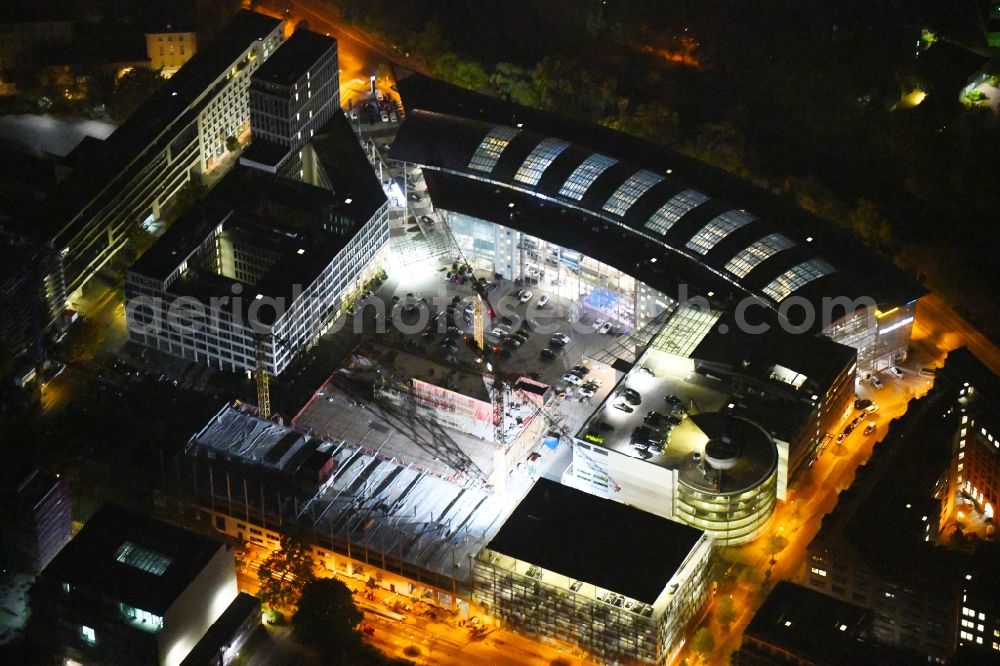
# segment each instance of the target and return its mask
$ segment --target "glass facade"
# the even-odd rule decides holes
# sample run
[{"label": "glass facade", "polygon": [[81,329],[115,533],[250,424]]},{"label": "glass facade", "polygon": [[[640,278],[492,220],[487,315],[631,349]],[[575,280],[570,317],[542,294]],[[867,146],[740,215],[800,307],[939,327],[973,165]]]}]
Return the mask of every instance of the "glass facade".
[{"label": "glass facade", "polygon": [[491,173],[500,156],[515,136],[519,133],[517,129],[505,126],[496,126],[486,135],[474,153],[469,163],[468,168]]},{"label": "glass facade", "polygon": [[677,194],[669,200],[648,219],[644,227],[660,234],[664,234],[685,214],[696,207],[709,200],[708,196],[695,190],[689,189]]},{"label": "glass facade", "polygon": [[687,247],[701,254],[705,254],[712,249],[715,245],[734,231],[748,224],[758,218],[742,210],[730,210],[714,218],[692,237],[687,243]]},{"label": "glass facade", "polygon": [[747,542],[759,536],[765,529],[774,509],[777,489],[777,468],[764,483],[738,493],[722,494],[694,487],[681,480],[677,488],[677,517],[687,524],[703,530],[720,545],[733,545]]},{"label": "glass facade", "polygon": [[767,236],[755,242],[735,255],[725,266],[726,270],[739,278],[743,278],[765,260],[781,251],[795,247],[795,242],[781,234],[776,233]]},{"label": "glass facade", "polygon": [[826,275],[832,274],[835,270],[830,264],[821,259],[811,259],[795,266],[776,278],[764,288],[764,293],[773,300],[779,303],[806,284]]},{"label": "glass facade", "polygon": [[600,663],[667,663],[676,654],[684,628],[701,607],[708,592],[707,570],[712,542],[703,537],[694,547],[653,604],[644,603],[584,581],[574,579],[486,548],[476,558],[473,564],[474,599],[491,614],[528,635],[553,638],[575,644],[587,651]]},{"label": "glass facade", "polygon": [[552,138],[548,138],[541,141],[526,158],[515,174],[514,179],[519,182],[532,186],[536,185],[544,172],[551,164],[555,158],[569,146],[567,142]]},{"label": "glass facade", "polygon": [[647,170],[640,170],[632,175],[620,185],[603,206],[603,211],[619,216],[624,216],[634,203],[653,186],[666,179],[662,176]]},{"label": "glass facade", "polygon": [[578,166],[567,179],[560,190],[560,195],[579,201],[590,187],[603,172],[613,165],[617,163],[616,159],[595,153],[591,155]]}]

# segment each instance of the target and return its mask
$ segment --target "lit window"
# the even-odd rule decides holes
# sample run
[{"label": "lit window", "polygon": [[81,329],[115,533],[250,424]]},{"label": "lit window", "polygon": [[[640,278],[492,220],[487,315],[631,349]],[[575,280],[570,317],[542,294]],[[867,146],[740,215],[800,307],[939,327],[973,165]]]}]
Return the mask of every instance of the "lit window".
[{"label": "lit window", "polygon": [[549,167],[556,157],[560,154],[569,146],[567,142],[552,138],[548,138],[543,140],[531,151],[517,171],[514,177],[517,181],[533,186],[537,184],[545,170]]},{"label": "lit window", "polygon": [[812,567],[811,572],[815,574],[820,576],[825,577],[827,576],[827,572],[824,570],[816,567]]},{"label": "lit window", "polygon": [[519,130],[505,126],[496,126],[489,131],[475,151],[469,163],[468,168],[486,172],[491,172],[496,165],[497,161],[512,139],[518,134]]},{"label": "lit window", "polygon": [[634,203],[653,186],[666,179],[662,176],[647,170],[641,170],[633,174],[620,185],[603,206],[604,211],[620,217],[624,216]]},{"label": "lit window", "polygon": [[756,217],[742,210],[730,210],[714,218],[692,237],[687,243],[687,247],[701,254],[705,254],[709,251],[718,243],[734,231],[757,219]]},{"label": "lit window", "polygon": [[695,190],[689,189],[677,194],[669,200],[649,218],[645,224],[646,228],[664,235],[676,222],[688,212],[709,200],[708,196]]},{"label": "lit window", "polygon": [[581,200],[585,193],[602,173],[618,161],[613,158],[595,153],[586,158],[570,175],[560,189],[560,195],[577,200]]},{"label": "lit window", "polygon": [[795,242],[781,234],[772,234],[755,242],[735,255],[725,266],[726,270],[740,278],[746,276],[764,261],[777,253],[795,246]]},{"label": "lit window", "polygon": [[811,259],[796,266],[774,279],[768,286],[764,288],[764,293],[775,301],[779,303],[806,284],[826,275],[832,274],[836,270],[823,259]]},{"label": "lit window", "polygon": [[92,645],[96,644],[96,634],[94,629],[90,627],[83,625],[80,629],[83,640]]}]

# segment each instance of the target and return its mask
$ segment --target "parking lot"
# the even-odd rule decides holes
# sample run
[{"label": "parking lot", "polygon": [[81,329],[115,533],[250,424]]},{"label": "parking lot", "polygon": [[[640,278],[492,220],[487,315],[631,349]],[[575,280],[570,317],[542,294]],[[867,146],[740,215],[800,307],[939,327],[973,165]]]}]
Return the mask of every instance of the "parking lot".
[{"label": "parking lot", "polygon": [[[389,279],[370,297],[356,304],[354,327],[366,335],[379,336],[381,342],[445,363],[483,372],[487,361],[508,372],[529,375],[551,385],[567,385],[559,379],[582,358],[612,343],[612,336],[600,334],[592,325],[568,321],[576,309],[571,301],[551,294],[543,307],[537,305],[545,293],[531,288],[531,295],[516,296],[520,288],[507,280],[493,280],[494,276],[477,270],[473,274],[448,277],[456,262],[446,261],[434,266],[416,264],[389,271]],[[483,307],[485,341],[492,351],[491,358],[485,360],[474,346],[472,305],[475,295],[471,280],[480,278],[491,281],[486,294],[496,316],[490,318],[487,305]],[[565,336],[565,344],[552,343],[553,335]]]}]

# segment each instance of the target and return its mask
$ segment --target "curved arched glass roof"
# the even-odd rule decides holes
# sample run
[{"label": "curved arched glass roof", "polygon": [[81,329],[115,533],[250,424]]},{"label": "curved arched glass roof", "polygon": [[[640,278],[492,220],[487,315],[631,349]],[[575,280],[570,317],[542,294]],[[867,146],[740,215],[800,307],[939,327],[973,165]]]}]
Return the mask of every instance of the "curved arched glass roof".
[{"label": "curved arched glass roof", "polygon": [[[832,266],[775,229],[774,225],[746,211],[728,206],[704,193],[676,182],[669,169],[664,173],[635,166],[557,138],[535,135],[518,128],[417,110],[409,115],[394,145],[392,157],[461,175],[466,175],[569,206],[632,230],[662,245],[666,251],[679,252],[747,291],[762,293],[777,304],[808,283],[836,272]],[[775,256],[795,248],[795,258],[782,259]],[[758,275],[765,261],[771,274]],[[416,126],[415,137],[406,137],[407,130]],[[789,259],[800,262],[789,268]]]}]

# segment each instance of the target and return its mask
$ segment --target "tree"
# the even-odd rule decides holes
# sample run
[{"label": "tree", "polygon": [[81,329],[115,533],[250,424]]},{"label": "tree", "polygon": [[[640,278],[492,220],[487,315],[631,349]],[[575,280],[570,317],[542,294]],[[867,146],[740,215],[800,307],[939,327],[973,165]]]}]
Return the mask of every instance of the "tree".
[{"label": "tree", "polygon": [[722,627],[727,628],[736,618],[736,612],[731,595],[724,595],[719,599],[715,614],[716,619]]},{"label": "tree", "polygon": [[363,619],[363,615],[354,602],[351,591],[344,583],[332,578],[326,578],[311,581],[303,587],[297,610],[292,619],[292,632],[296,641],[318,652],[326,664],[339,664],[356,663],[358,654],[364,649],[361,639],[355,628]]},{"label": "tree", "polygon": [[239,143],[238,139],[234,136],[230,135],[225,139],[226,145],[226,149],[231,152],[234,152],[239,147]]},{"label": "tree", "polygon": [[764,545],[765,552],[773,558],[787,547],[788,543],[788,539],[781,535],[773,534],[768,536]]},{"label": "tree", "polygon": [[708,627],[701,627],[695,634],[692,639],[692,649],[706,659],[714,648],[715,644],[714,637]]},{"label": "tree", "polygon": [[489,79],[483,67],[478,63],[461,59],[458,55],[452,52],[446,52],[433,59],[432,66],[435,75],[461,87],[476,91],[483,89],[488,85]]},{"label": "tree", "polygon": [[133,113],[164,81],[159,72],[150,70],[143,67],[135,67],[118,79],[115,85],[115,89],[108,103],[108,112],[111,117],[120,121],[125,119]]},{"label": "tree", "polygon": [[64,344],[64,353],[66,360],[76,363],[91,360],[105,340],[103,329],[89,319],[84,318],[72,325]]},{"label": "tree", "polygon": [[299,542],[287,536],[282,536],[280,543],[280,549],[271,553],[258,569],[258,576],[260,583],[259,595],[264,602],[272,606],[284,607],[294,605],[306,584],[314,580],[313,562],[308,549]]}]

